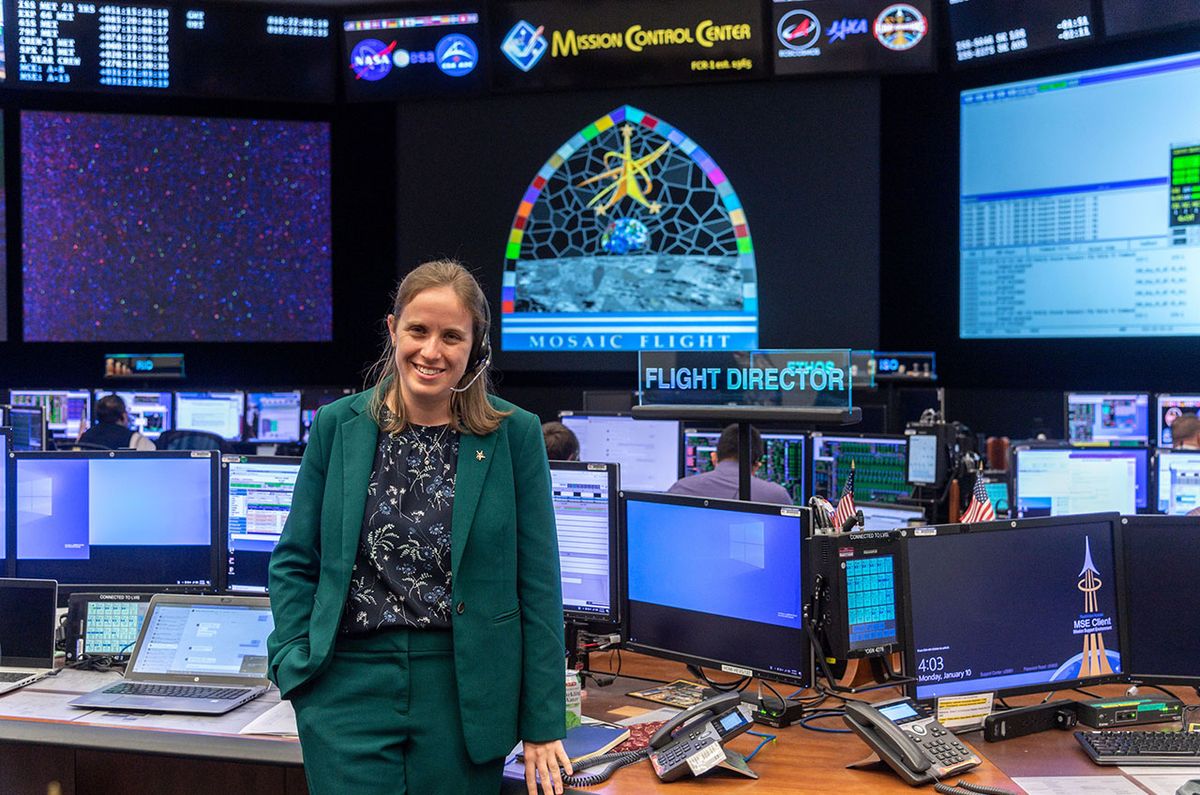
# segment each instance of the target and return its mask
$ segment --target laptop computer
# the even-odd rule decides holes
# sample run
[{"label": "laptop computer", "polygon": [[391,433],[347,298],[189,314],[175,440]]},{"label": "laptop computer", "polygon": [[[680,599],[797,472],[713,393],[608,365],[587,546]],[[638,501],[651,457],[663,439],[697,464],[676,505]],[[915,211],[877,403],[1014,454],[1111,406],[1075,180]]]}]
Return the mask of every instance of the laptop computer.
[{"label": "laptop computer", "polygon": [[53,671],[57,584],[55,580],[18,579],[0,578],[0,693],[20,688],[48,675]]},{"label": "laptop computer", "polygon": [[274,626],[268,598],[261,597],[158,594],[151,599],[123,680],[103,686],[68,703],[84,708],[219,715],[253,699],[268,690],[266,640]]}]

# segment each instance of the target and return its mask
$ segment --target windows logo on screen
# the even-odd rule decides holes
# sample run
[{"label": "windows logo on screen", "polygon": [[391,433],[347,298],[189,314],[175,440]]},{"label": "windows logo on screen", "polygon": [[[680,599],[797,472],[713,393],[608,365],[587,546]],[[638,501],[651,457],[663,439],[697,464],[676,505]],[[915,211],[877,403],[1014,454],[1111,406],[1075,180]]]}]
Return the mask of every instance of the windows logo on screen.
[{"label": "windows logo on screen", "polygon": [[548,48],[548,43],[543,35],[544,26],[535,27],[525,20],[520,20],[508,33],[502,41],[501,50],[511,63],[523,71],[528,72],[539,62]]}]

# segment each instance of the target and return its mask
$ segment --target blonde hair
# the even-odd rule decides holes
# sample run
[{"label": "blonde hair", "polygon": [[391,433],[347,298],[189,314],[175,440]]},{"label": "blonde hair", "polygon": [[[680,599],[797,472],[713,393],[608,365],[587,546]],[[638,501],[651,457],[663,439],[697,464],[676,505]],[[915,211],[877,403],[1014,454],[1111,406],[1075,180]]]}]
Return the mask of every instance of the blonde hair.
[{"label": "blonde hair", "polygon": [[[469,381],[477,375],[481,355],[487,346],[490,321],[490,312],[486,297],[473,275],[458,261],[443,259],[424,263],[411,270],[399,283],[392,301],[392,314],[398,318],[409,302],[418,294],[428,289],[450,287],[472,317],[472,345],[469,366],[457,385],[460,389],[464,381]],[[491,387],[490,374],[486,370],[464,390],[450,393],[450,425],[454,430],[482,436],[494,432],[509,413],[493,407],[487,397]],[[400,380],[395,351],[390,334],[386,334],[382,355],[368,371],[366,377],[370,392],[369,412],[382,431],[392,434],[402,431],[408,425],[402,398],[396,400],[396,410],[385,414],[384,409],[389,392],[399,389]]]}]

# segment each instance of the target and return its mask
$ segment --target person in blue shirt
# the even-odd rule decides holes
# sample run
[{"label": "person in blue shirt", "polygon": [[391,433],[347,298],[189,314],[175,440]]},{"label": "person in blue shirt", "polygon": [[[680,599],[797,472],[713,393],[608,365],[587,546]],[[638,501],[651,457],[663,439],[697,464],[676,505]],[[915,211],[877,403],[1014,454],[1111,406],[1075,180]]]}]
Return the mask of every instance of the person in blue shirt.
[{"label": "person in blue shirt", "polygon": [[[721,433],[716,450],[713,454],[714,468],[710,471],[686,477],[677,481],[668,489],[669,493],[725,499],[738,499],[739,461],[738,426],[730,423]],[[751,501],[758,502],[792,505],[793,501],[788,491],[782,486],[754,476],[761,465],[764,454],[764,446],[761,435],[756,429],[751,428],[752,475],[751,480]]]}]

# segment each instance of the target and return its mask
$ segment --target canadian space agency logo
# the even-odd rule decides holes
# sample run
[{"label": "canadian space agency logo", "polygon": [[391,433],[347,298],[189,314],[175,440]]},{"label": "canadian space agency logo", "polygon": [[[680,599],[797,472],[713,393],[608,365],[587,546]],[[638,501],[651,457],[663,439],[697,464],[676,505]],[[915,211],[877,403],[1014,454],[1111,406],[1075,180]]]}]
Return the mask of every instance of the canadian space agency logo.
[{"label": "canadian space agency logo", "polygon": [[521,197],[506,244],[501,306],[501,343],[504,350],[750,349],[757,346],[757,288],[754,250],[745,213],[728,176],[699,144],[664,120],[626,104],[593,121],[558,147],[537,173]]},{"label": "canadian space agency logo", "polygon": [[781,45],[790,50],[807,50],[818,42],[821,30],[821,24],[816,15],[806,9],[797,9],[789,12],[780,18],[777,28],[777,37]]},{"label": "canadian space agency logo", "polygon": [[890,50],[897,51],[909,50],[918,44],[928,32],[928,22],[924,15],[912,5],[905,3],[895,3],[885,8],[877,17],[874,26],[874,34],[878,41]]}]

